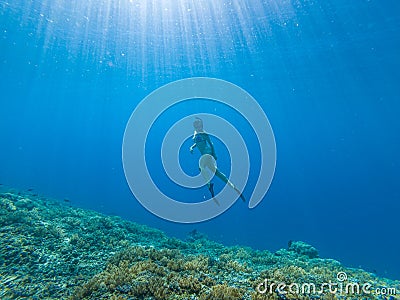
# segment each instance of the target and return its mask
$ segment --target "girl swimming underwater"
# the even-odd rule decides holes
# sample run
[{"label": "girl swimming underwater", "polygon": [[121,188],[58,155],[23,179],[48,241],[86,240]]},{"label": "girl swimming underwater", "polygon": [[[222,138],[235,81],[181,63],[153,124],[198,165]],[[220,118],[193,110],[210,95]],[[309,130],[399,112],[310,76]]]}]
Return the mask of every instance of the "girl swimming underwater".
[{"label": "girl swimming underwater", "polygon": [[203,121],[197,117],[193,123],[194,129],[195,129],[193,137],[194,144],[190,148],[191,154],[196,146],[199,150],[202,156],[200,160],[200,171],[207,184],[207,186],[214,200],[218,204],[219,204],[214,197],[215,196],[213,187],[214,185],[211,181],[207,168],[214,174],[223,181],[235,190],[239,195],[242,200],[245,201],[245,199],[240,190],[236,188],[234,184],[221,172],[218,169],[215,162],[217,158],[214,147],[209,135],[204,131],[203,126]]}]

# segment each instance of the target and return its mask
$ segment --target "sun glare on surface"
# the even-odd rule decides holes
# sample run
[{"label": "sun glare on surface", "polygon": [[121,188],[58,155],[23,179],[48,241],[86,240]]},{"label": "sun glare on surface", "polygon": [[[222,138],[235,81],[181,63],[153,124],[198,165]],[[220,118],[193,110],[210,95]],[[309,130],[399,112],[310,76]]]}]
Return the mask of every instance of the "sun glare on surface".
[{"label": "sun glare on surface", "polygon": [[294,16],[289,1],[210,1],[202,0],[198,1],[182,0],[177,1],[165,0],[161,1],[119,0],[86,1],[52,0],[34,1],[18,1],[2,4],[4,11],[19,15],[21,30],[32,30],[26,34],[34,36],[38,47],[43,48],[43,56],[54,48],[65,47],[70,61],[83,60],[96,64],[100,70],[104,68],[126,68],[129,73],[139,75],[145,80],[149,68],[157,73],[162,74],[178,72],[184,68],[194,75],[217,70],[222,67],[227,68],[232,67],[238,58],[261,50],[260,40],[271,34],[271,23],[283,23],[286,19]]}]

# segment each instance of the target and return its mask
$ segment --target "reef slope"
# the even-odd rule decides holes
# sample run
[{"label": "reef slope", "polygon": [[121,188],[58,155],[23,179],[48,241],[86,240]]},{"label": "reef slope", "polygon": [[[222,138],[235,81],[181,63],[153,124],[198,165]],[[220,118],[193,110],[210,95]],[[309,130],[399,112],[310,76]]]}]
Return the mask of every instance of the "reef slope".
[{"label": "reef slope", "polygon": [[68,206],[61,201],[50,200],[36,195],[13,192],[0,193],[0,299],[193,299],[256,299],[399,299],[400,283],[379,277],[359,269],[347,268],[336,260],[319,258],[315,248],[302,242],[292,242],[287,249],[282,249],[274,253],[242,247],[227,247],[210,240],[193,231],[186,242],[170,237],[160,231],[115,217],[106,216],[96,212]]}]

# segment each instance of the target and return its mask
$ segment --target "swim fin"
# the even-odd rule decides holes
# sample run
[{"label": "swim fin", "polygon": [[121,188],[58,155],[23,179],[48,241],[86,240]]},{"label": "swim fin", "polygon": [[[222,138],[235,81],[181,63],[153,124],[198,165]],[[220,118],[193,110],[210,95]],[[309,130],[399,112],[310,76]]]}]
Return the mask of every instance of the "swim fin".
[{"label": "swim fin", "polygon": [[213,189],[214,185],[213,183],[210,183],[208,189],[209,187],[209,190],[213,198],[215,197],[214,188]]},{"label": "swim fin", "polygon": [[233,188],[239,195],[243,202],[246,202],[246,200],[242,193],[239,189],[234,186],[233,187]]},{"label": "swim fin", "polygon": [[246,203],[246,200],[242,193],[240,193],[240,197],[244,203],[245,201]]}]

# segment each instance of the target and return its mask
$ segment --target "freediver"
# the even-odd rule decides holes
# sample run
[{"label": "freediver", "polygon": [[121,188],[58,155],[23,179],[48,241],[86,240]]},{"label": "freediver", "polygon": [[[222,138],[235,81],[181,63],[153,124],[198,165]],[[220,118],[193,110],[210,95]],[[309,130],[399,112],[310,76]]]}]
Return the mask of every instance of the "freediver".
[{"label": "freediver", "polygon": [[202,156],[200,160],[200,171],[207,184],[207,186],[214,200],[218,204],[219,204],[215,197],[214,189],[214,185],[211,181],[207,168],[214,174],[237,192],[242,200],[246,201],[240,190],[221,172],[218,169],[216,165],[217,156],[216,155],[214,146],[209,135],[204,131],[203,126],[203,120],[197,117],[193,123],[194,131],[193,139],[194,143],[189,149],[192,154],[194,149],[196,146],[199,150]]}]

